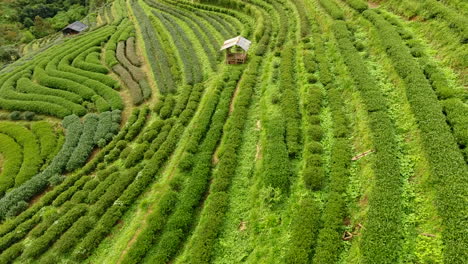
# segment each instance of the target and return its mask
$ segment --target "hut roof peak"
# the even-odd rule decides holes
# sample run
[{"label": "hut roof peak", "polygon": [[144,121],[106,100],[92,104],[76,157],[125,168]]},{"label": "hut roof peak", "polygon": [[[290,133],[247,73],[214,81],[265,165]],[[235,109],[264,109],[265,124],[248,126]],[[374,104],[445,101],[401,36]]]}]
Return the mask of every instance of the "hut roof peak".
[{"label": "hut roof peak", "polygon": [[237,36],[237,37],[229,39],[225,41],[224,42],[220,50],[221,51],[234,46],[238,46],[242,48],[245,52],[246,51],[249,49],[251,43],[252,42],[247,39],[241,36]]},{"label": "hut roof peak", "polygon": [[84,31],[84,30],[89,27],[83,23],[79,21],[76,21],[72,23],[67,26],[64,30],[67,29],[71,29],[75,31],[80,32]]}]

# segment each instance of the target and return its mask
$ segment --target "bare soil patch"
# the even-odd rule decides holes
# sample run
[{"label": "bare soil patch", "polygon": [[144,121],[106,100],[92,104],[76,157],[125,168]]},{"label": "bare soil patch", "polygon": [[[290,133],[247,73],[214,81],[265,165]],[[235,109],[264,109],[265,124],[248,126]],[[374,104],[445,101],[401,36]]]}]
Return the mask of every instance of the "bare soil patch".
[{"label": "bare soil patch", "polygon": [[145,214],[143,218],[143,220],[140,226],[135,233],[131,239],[127,244],[125,248],[122,252],[117,263],[120,264],[122,261],[124,257],[133,244],[137,241],[136,240],[146,225],[147,218],[153,211],[152,207],[151,209],[150,207],[149,209]]},{"label": "bare soil patch", "polygon": [[380,4],[375,2],[369,1],[368,4],[369,8],[378,8]]}]

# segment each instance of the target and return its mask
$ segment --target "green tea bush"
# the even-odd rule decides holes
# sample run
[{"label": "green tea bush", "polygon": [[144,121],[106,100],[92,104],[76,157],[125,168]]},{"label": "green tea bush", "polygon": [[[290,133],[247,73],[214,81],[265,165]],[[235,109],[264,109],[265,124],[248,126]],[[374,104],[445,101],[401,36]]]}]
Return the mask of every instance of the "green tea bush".
[{"label": "green tea bush", "polygon": [[304,198],[299,203],[293,213],[290,227],[291,233],[291,239],[286,252],[285,263],[309,263],[314,255],[317,236],[321,225],[320,220],[320,208],[312,198]]},{"label": "green tea bush", "polygon": [[99,116],[95,114],[88,114],[85,118],[83,125],[83,133],[82,133],[78,144],[73,151],[67,163],[66,168],[67,171],[72,171],[80,167],[84,164],[93,148],[95,144],[94,137],[99,121]]},{"label": "green tea bush", "polygon": [[39,141],[40,145],[40,154],[42,159],[45,160],[52,159],[55,152],[57,142],[53,127],[49,122],[45,121],[36,122],[31,124],[31,128],[32,132],[36,135]]},{"label": "green tea bush", "polygon": [[11,137],[7,135],[0,133],[0,140],[3,144],[0,144],[0,152],[3,158],[2,170],[0,174],[0,197],[2,197],[8,189],[14,186],[15,182],[15,177],[18,173],[21,167],[23,159],[23,151],[20,145]]},{"label": "green tea bush", "polygon": [[319,0],[320,5],[322,6],[333,19],[340,20],[344,20],[344,13],[340,7],[333,1],[335,0]]},{"label": "green tea bush", "polygon": [[141,144],[134,148],[134,149],[126,159],[124,165],[127,168],[133,167],[143,159],[144,154],[149,147],[150,144],[146,142],[142,144]]},{"label": "green tea bush", "polygon": [[58,220],[56,224],[52,225],[42,236],[34,240],[23,252],[22,257],[29,258],[33,258],[37,257],[48,249],[50,245],[80,217],[87,211],[87,206],[83,204],[79,204],[74,207]]},{"label": "green tea bush", "polygon": [[137,55],[135,42],[136,42],[135,38],[133,37],[131,37],[127,39],[125,43],[125,52],[126,56],[130,62],[134,65],[138,67],[141,66],[141,60],[139,56]]},{"label": "green tea bush", "polygon": [[346,0],[347,3],[353,8],[357,11],[361,13],[362,12],[368,9],[368,3],[362,0]]},{"label": "green tea bush", "polygon": [[21,167],[14,179],[15,179],[15,187],[19,186],[28,180],[36,174],[39,170],[43,162],[40,153],[40,147],[36,137],[31,131],[24,127],[18,124],[9,122],[0,122],[0,133],[7,135],[15,140],[22,148],[22,152],[21,150],[23,161]]},{"label": "green tea bush", "polygon": [[134,81],[131,75],[124,67],[119,64],[115,64],[112,69],[118,74],[126,86],[128,87],[131,98],[134,105],[138,105],[142,103],[143,101],[143,96],[142,92],[138,83]]}]

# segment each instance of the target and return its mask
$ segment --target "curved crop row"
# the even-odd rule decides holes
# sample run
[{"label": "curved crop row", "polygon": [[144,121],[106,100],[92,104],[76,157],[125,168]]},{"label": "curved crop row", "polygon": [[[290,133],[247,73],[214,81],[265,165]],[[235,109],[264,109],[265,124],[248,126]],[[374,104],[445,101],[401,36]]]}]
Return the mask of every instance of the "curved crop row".
[{"label": "curved crop row", "polygon": [[20,169],[15,177],[15,186],[20,186],[26,181],[39,171],[41,165],[43,161],[40,154],[40,150],[39,143],[36,137],[31,131],[24,127],[20,125],[12,123],[2,122],[0,124],[0,133],[5,134],[16,140],[15,141],[22,147],[23,161]]},{"label": "curved crop row", "polygon": [[444,259],[446,263],[462,263],[466,255],[466,241],[463,241],[464,234],[461,230],[466,229],[462,219],[465,206],[462,198],[466,192],[467,166],[445,120],[441,106],[438,102],[435,94],[419,65],[412,58],[408,49],[403,43],[402,39],[389,23],[376,13],[370,10],[364,12],[365,17],[371,21],[379,31],[379,36],[382,44],[386,49],[388,55],[392,61],[396,70],[406,84],[406,94],[422,135],[423,146],[429,161],[432,176],[436,185],[438,203],[437,207],[443,220],[445,228],[443,232],[444,250]]}]

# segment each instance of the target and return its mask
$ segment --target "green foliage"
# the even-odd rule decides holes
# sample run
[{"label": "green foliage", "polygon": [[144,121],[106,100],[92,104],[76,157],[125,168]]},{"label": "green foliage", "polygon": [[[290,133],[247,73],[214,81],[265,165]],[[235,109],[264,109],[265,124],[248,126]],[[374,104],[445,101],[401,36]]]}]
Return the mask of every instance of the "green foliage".
[{"label": "green foliage", "polygon": [[38,256],[42,253],[47,250],[53,241],[57,238],[73,224],[81,216],[87,211],[87,207],[83,204],[79,204],[71,209],[64,215],[41,236],[33,241],[23,252],[22,257],[29,258]]},{"label": "green foliage", "polygon": [[300,126],[301,116],[299,110],[299,101],[297,91],[297,85],[294,78],[295,60],[294,61],[295,55],[292,45],[288,45],[283,50],[281,65],[279,69],[280,73],[280,91],[282,92],[281,99],[281,105],[283,110],[286,127],[285,135],[289,156],[294,157],[298,155],[301,149],[301,131]]},{"label": "green foliage", "polygon": [[346,0],[347,3],[358,12],[362,12],[368,9],[368,3],[363,0]]},{"label": "green foliage", "polygon": [[333,19],[340,20],[344,20],[344,13],[341,9],[334,1],[335,0],[319,0],[320,5],[322,6]]},{"label": "green foliage", "polygon": [[156,81],[158,87],[162,94],[166,94],[175,90],[175,82],[173,78],[178,74],[173,74],[170,68],[171,64],[169,64],[167,55],[161,47],[162,47],[160,39],[157,35],[155,29],[150,20],[138,2],[135,1],[130,4],[135,15],[136,19],[141,29],[143,39],[145,43],[146,55]]},{"label": "green foliage", "polygon": [[134,149],[129,155],[126,159],[124,164],[126,168],[129,168],[134,166],[142,160],[145,152],[149,147],[149,143],[143,143],[134,148]]},{"label": "green foliage", "polygon": [[267,132],[264,146],[262,177],[265,186],[269,186],[280,189],[283,194],[289,194],[291,171],[285,139],[284,119],[277,115],[273,115],[262,125]]},{"label": "green foliage", "polygon": [[316,201],[310,198],[303,198],[296,207],[292,216],[292,220],[290,228],[291,232],[291,237],[289,246],[286,252],[285,263],[310,263],[311,257],[314,255],[317,236],[317,231],[320,227],[320,209]]},{"label": "green foliage", "polygon": [[117,45],[116,54],[116,56],[121,65],[127,69],[131,74],[132,78],[137,82],[138,82],[145,79],[146,77],[143,71],[139,68],[131,63],[126,56],[125,51],[125,43],[124,41],[120,41]]},{"label": "green foliage", "polygon": [[49,122],[43,121],[39,121],[41,122],[36,122],[31,125],[31,129],[38,138],[40,145],[40,154],[43,160],[53,159],[54,151],[57,146],[57,142],[53,127]]},{"label": "green foliage", "polygon": [[0,174],[0,196],[2,196],[9,188],[14,186],[15,181],[15,177],[18,173],[21,167],[23,159],[23,155],[21,146],[11,137],[4,134],[0,134],[0,140],[3,144],[0,144],[0,152],[3,158],[2,170]]},{"label": "green foliage", "polygon": [[[0,219],[4,219],[9,209],[13,206],[22,201],[27,201],[37,194],[43,191],[47,187],[49,183],[48,179],[53,176],[60,173],[65,167],[71,154],[78,143],[82,132],[82,124],[77,116],[68,116],[63,121],[63,125],[66,129],[67,132],[65,141],[61,149],[54,158],[48,167],[42,172],[35,175],[21,185],[9,192],[3,197],[0,200]],[[37,150],[35,156],[28,162],[35,162],[36,158],[40,158],[39,149],[37,145]],[[29,167],[28,170],[30,170],[34,167]],[[29,153],[33,153],[30,150]]]},{"label": "green foliage", "polygon": [[[227,120],[223,130],[224,140],[219,148],[219,160],[217,169],[213,174],[213,179],[210,188],[209,195],[205,202],[205,207],[203,211],[197,227],[191,240],[188,244],[188,250],[187,259],[194,263],[203,263],[210,262],[218,234],[221,232],[222,223],[224,222],[224,216],[228,209],[228,192],[232,177],[232,172],[237,167],[238,159],[237,153],[242,140],[242,135],[247,117],[249,107],[256,83],[256,75],[252,74],[259,68],[259,59],[254,59],[250,67],[245,71],[242,79],[238,85],[238,93],[235,101],[233,110]],[[213,124],[219,121],[218,116],[223,108],[227,111],[228,107],[228,102],[227,97],[233,92],[242,73],[241,71],[231,73],[229,77],[230,81],[224,89],[221,95],[218,105],[218,109],[213,117]],[[194,169],[197,166],[195,162]]]},{"label": "green foliage", "polygon": [[142,92],[138,83],[134,81],[131,75],[124,67],[119,64],[116,64],[112,69],[118,74],[126,86],[128,87],[131,98],[134,105],[138,105],[142,103],[143,101],[143,96]]},{"label": "green foliage", "polygon": [[141,60],[139,56],[137,55],[135,41],[136,43],[135,37],[131,37],[127,39],[125,45],[125,52],[126,56],[131,63],[135,66],[141,66]]},{"label": "green foliage", "polygon": [[82,166],[88,157],[93,148],[95,144],[94,136],[99,122],[99,116],[95,114],[90,114],[86,116],[83,125],[83,131],[80,137],[78,145],[74,149],[67,163],[66,168],[67,171],[72,171]]},{"label": "green foliage", "polygon": [[7,135],[15,140],[22,148],[23,161],[17,175],[15,177],[15,186],[20,186],[38,172],[43,162],[40,154],[40,150],[39,143],[36,137],[31,131],[24,127],[20,125],[14,123],[6,122],[0,122],[0,133]]},{"label": "green foliage", "polygon": [[[355,81],[368,112],[369,124],[372,134],[375,151],[375,160],[379,162],[374,163],[373,167],[375,174],[375,185],[369,197],[369,204],[368,221],[364,234],[364,239],[362,248],[365,261],[397,261],[401,247],[399,239],[400,226],[402,213],[401,196],[402,189],[400,177],[396,146],[395,129],[386,110],[386,99],[379,90],[376,80],[371,76],[363,60],[351,41],[351,35],[344,22],[337,22],[334,26],[334,33],[338,40],[341,53],[345,57],[345,62]],[[338,219],[337,213],[332,212],[342,210],[338,207],[332,207],[330,214]],[[322,254],[319,259],[327,260],[332,251]],[[330,230],[330,234],[324,234],[324,238],[333,237],[337,235]],[[332,196],[331,199],[337,199],[336,206],[339,206],[341,199]],[[332,244],[326,238],[323,245]],[[339,234],[340,230],[335,230]]]}]

